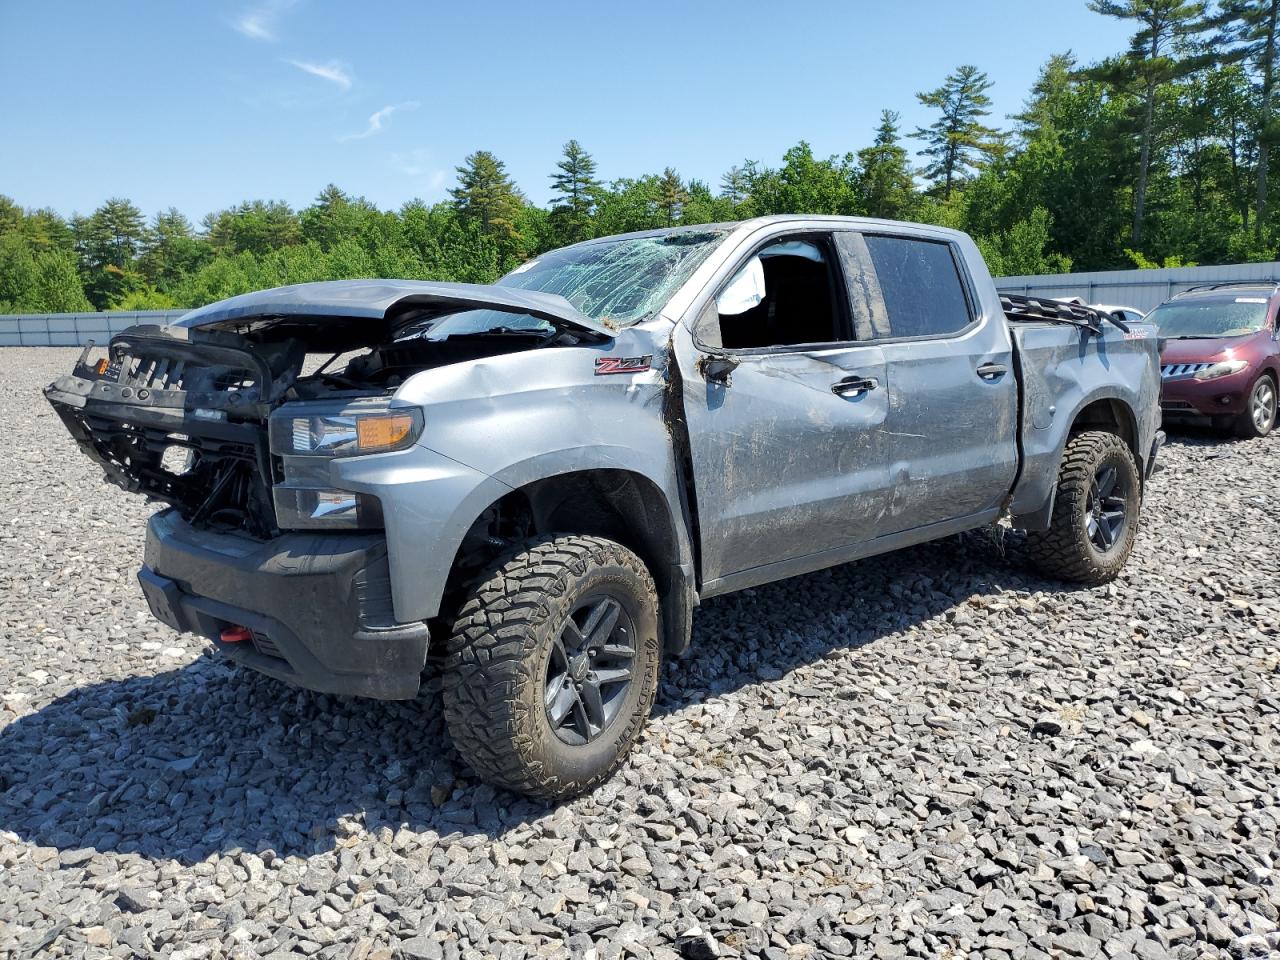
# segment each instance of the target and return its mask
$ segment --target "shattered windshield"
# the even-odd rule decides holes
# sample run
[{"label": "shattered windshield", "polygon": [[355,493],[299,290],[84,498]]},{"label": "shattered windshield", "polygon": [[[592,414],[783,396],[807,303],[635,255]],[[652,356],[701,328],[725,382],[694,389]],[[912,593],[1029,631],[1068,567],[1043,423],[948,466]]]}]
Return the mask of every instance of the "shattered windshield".
[{"label": "shattered windshield", "polygon": [[628,326],[657,313],[706,258],[724,236],[724,231],[707,230],[603,241],[551,251],[519,267],[498,281],[498,285],[562,295],[585,316],[620,326]]},{"label": "shattered windshield", "polygon": [[1146,319],[1157,324],[1160,336],[1172,339],[1222,338],[1248,335],[1262,330],[1267,321],[1268,297],[1238,297],[1233,300],[1216,299],[1197,301],[1169,302],[1155,309]]}]

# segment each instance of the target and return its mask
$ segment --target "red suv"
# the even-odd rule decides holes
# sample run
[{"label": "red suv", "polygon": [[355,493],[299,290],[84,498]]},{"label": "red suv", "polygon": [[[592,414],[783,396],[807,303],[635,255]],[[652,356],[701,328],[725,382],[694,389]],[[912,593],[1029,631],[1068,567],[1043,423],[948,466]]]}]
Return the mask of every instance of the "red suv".
[{"label": "red suv", "polygon": [[1209,417],[1216,427],[1234,430],[1244,437],[1264,437],[1275,426],[1280,375],[1280,342],[1277,338],[1277,309],[1280,305],[1280,284],[1260,280],[1197,287],[1171,298],[1148,315],[1145,320],[1156,323],[1164,345],[1161,355],[1162,373],[1162,407],[1166,422]]}]

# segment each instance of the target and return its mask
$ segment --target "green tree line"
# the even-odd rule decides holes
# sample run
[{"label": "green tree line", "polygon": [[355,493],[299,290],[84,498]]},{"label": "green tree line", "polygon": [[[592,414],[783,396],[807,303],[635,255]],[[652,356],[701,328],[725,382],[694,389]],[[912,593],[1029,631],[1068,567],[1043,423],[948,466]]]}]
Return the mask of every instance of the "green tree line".
[{"label": "green tree line", "polygon": [[[842,214],[913,220],[959,228],[975,236],[994,274],[1017,274],[1276,259],[1280,240],[1272,146],[1280,136],[1274,108],[1279,0],[1087,0],[1097,15],[1123,20],[1132,30],[1128,48],[1097,63],[1081,64],[1068,52],[1048,59],[1019,111],[1002,126],[991,117],[990,78],[975,65],[962,64],[917,97],[933,121],[906,133],[896,111],[885,109],[867,147],[823,158],[802,140],[773,165],[751,159],[729,169],[717,185],[683,177],[674,169],[604,183],[590,152],[571,139],[548,174],[553,198],[545,208],[529,202],[494,153],[480,149],[465,158],[448,200],[432,204],[415,199],[390,212],[330,185],[302,210],[281,201],[255,200],[208,214],[197,227],[175,208],[147,218],[129,199],[111,198],[87,216],[62,217],[50,209],[27,209],[0,195],[0,313],[189,307],[264,287],[323,279],[386,277],[489,282],[541,251],[596,236],[676,225],[736,220],[774,213]],[[913,154],[904,137],[922,144]]]}]

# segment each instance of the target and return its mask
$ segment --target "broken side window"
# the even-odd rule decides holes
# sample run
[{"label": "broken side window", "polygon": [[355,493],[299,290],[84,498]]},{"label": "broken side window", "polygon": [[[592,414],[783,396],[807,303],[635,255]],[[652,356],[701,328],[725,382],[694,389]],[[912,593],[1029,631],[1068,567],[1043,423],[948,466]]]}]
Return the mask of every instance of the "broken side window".
[{"label": "broken side window", "polygon": [[705,343],[730,349],[748,349],[792,345],[829,343],[847,339],[840,296],[826,238],[811,235],[781,239],[766,245],[746,261],[724,287],[715,301],[715,313],[701,331]]}]

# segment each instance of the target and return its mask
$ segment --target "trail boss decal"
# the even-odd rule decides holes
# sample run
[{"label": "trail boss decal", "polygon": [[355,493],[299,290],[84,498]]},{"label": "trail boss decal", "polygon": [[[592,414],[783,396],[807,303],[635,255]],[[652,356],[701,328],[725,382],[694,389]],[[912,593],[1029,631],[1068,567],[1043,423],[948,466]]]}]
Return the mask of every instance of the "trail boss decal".
[{"label": "trail boss decal", "polygon": [[595,375],[629,374],[646,372],[651,369],[652,354],[638,357],[604,357],[595,359]]}]

